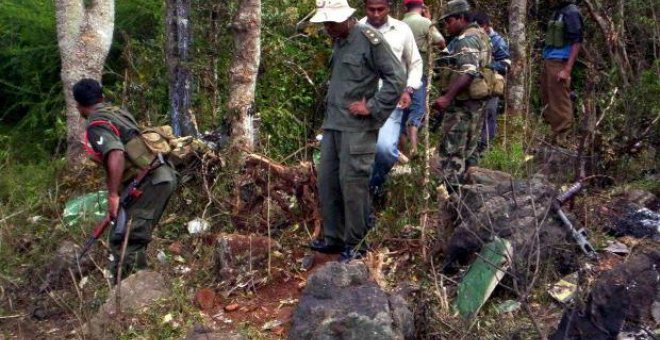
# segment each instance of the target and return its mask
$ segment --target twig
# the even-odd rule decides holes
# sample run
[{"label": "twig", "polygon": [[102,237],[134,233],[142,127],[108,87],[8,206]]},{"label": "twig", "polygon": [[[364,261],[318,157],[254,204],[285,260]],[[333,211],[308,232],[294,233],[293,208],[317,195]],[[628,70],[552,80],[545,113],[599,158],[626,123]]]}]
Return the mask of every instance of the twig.
[{"label": "twig", "polygon": [[0,219],[0,223],[3,223],[8,220],[12,218],[25,212],[25,209],[23,209],[8,216],[2,219]]},{"label": "twig", "polygon": [[121,283],[122,277],[123,267],[127,245],[129,237],[131,231],[132,217],[128,222],[126,227],[126,231],[124,237],[122,245],[122,249],[118,265],[117,272],[116,290],[115,301],[115,306],[116,314],[120,316],[121,310],[121,305],[120,307],[121,299]]},{"label": "twig", "polygon": [[5,319],[18,318],[23,317],[28,315],[26,314],[15,314],[17,315],[0,316],[0,319]]}]

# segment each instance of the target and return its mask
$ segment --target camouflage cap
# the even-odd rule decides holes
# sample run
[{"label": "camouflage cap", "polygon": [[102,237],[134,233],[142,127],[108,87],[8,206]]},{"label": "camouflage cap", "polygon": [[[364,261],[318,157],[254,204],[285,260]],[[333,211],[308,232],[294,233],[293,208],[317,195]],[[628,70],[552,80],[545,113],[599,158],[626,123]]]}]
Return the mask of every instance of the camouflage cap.
[{"label": "camouflage cap", "polygon": [[448,17],[454,15],[466,12],[469,12],[470,8],[469,3],[465,0],[452,0],[447,3],[444,9],[444,14],[440,18],[441,21]]}]

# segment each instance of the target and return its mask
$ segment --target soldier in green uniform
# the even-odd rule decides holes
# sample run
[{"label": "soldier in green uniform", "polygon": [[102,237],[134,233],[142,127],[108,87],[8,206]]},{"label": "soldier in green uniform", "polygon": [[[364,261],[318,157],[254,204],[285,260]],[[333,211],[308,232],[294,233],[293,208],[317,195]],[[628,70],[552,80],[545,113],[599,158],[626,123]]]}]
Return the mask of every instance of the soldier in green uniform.
[{"label": "soldier in green uniform", "polygon": [[[104,103],[100,84],[92,79],[82,79],[73,86],[74,97],[78,104],[78,110],[83,117],[87,119],[86,138],[87,148],[93,155],[93,159],[105,167],[108,196],[108,214],[115,219],[119,211],[120,194],[121,190],[138,170],[147,166],[149,161],[145,162],[129,152],[127,146],[132,140],[139,137],[140,131],[133,116],[124,110]],[[165,163],[152,170],[145,179],[139,189],[142,193],[130,206],[126,207],[127,217],[130,222],[130,233],[124,259],[122,277],[136,270],[142,269],[147,266],[145,251],[150,240],[153,228],[160,218],[177,184],[177,173],[169,164]],[[116,233],[114,224],[109,233],[109,242],[112,258],[109,269],[116,279],[118,272],[118,265],[124,236]]]},{"label": "soldier in green uniform", "polygon": [[[352,16],[355,10],[349,6],[346,0],[317,0],[317,11],[310,21],[324,24],[326,32],[334,41],[331,69],[331,75],[326,102],[327,107],[323,126],[323,138],[321,144],[321,157],[319,169],[319,190],[325,239],[313,241],[310,245],[312,249],[327,253],[341,253],[340,260],[345,261],[362,257],[366,251],[363,240],[368,230],[368,220],[371,202],[369,196],[368,183],[375,154],[378,131],[396,106],[405,85],[405,70],[380,33],[359,23]],[[383,84],[378,86],[380,78]]]},{"label": "soldier in green uniform", "polygon": [[488,72],[493,72],[486,67],[490,64],[491,52],[490,43],[486,34],[477,24],[471,22],[468,3],[464,0],[452,0],[447,3],[445,13],[441,18],[445,24],[448,35],[454,37],[447,47],[449,54],[440,60],[441,67],[440,78],[440,89],[443,95],[436,99],[434,104],[435,108],[444,113],[442,123],[442,139],[439,150],[440,160],[439,168],[443,175],[445,181],[452,185],[458,184],[466,169],[466,159],[470,158],[475,152],[480,138],[480,129],[482,125],[482,112],[490,95],[490,90],[486,81]]}]

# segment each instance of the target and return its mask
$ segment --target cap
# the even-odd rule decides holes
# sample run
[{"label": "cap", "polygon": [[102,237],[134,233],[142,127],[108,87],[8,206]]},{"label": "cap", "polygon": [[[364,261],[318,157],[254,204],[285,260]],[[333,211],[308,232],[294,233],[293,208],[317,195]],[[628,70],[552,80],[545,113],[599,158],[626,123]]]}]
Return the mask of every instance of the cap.
[{"label": "cap", "polygon": [[423,5],[424,4],[424,0],[404,0],[403,3],[404,5],[415,4]]},{"label": "cap", "polygon": [[454,15],[470,11],[470,7],[466,0],[452,0],[448,2],[447,2],[446,6],[444,10],[444,14],[440,17],[440,20],[443,20],[448,17]]},{"label": "cap", "polygon": [[317,8],[314,16],[309,21],[315,23],[330,22],[343,22],[349,18],[355,11],[355,9],[349,6],[347,0],[317,0],[316,3]]}]

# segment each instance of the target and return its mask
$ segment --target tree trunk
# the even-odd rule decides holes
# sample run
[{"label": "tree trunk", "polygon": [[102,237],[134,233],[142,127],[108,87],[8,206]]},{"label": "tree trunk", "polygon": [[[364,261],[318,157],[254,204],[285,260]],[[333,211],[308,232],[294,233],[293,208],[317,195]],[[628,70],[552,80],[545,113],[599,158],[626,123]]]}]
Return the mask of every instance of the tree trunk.
[{"label": "tree trunk", "polygon": [[260,59],[261,0],[242,0],[233,20],[232,25],[234,40],[233,60],[230,70],[230,92],[228,106],[231,123],[231,132],[232,146],[244,151],[250,151],[254,149],[256,135],[254,106],[256,85]]},{"label": "tree trunk", "polygon": [[526,85],[526,80],[529,73],[526,31],[527,9],[527,0],[512,0],[509,9],[509,32],[512,60],[512,64],[508,76],[508,84],[506,96],[508,110],[507,113],[521,115],[525,113],[527,96]]},{"label": "tree trunk", "polygon": [[[590,14],[599,27],[607,42],[608,53],[616,66],[622,82],[624,91],[630,83],[630,76],[632,76],[632,68],[626,52],[625,41],[623,34],[623,28],[617,29],[612,20],[604,13],[600,9],[600,4],[593,0],[584,0]],[[621,1],[619,8],[620,14],[623,21],[623,3]]]},{"label": "tree trunk", "polygon": [[170,115],[174,134],[178,136],[196,136],[198,131],[194,115],[191,110],[191,99],[192,93],[191,78],[191,74],[188,63],[190,62],[189,52],[191,41],[190,12],[190,0],[167,0],[166,30],[167,38],[167,52],[166,56],[168,69],[169,81]]},{"label": "tree trunk", "polygon": [[84,121],[77,110],[76,105],[72,92],[73,85],[82,78],[91,78],[101,82],[103,66],[111,45],[114,27],[114,0],[94,0],[90,1],[78,0],[56,0],[56,12],[58,41],[62,62],[61,76],[63,84],[66,103],[67,133],[67,160],[70,166],[78,166],[84,156],[82,148],[82,134],[84,130]]}]

